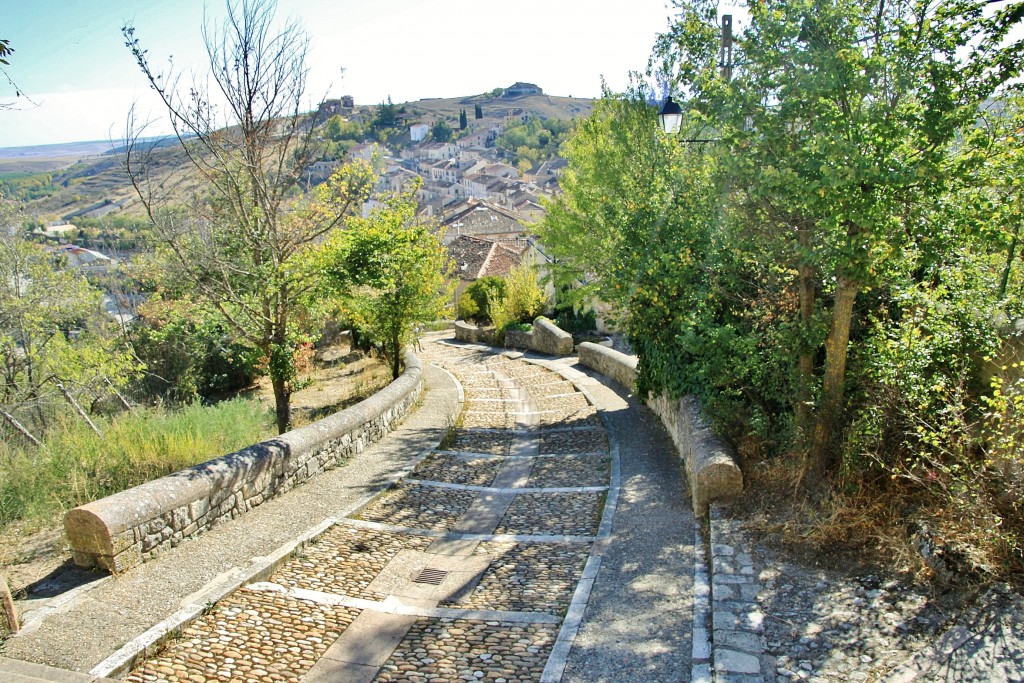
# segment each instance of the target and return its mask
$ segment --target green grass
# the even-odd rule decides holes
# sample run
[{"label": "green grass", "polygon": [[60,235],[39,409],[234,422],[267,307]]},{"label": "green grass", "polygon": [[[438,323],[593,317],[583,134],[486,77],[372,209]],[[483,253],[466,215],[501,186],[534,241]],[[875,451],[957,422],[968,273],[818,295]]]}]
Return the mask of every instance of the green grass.
[{"label": "green grass", "polygon": [[272,412],[256,401],[235,399],[212,406],[196,405],[174,411],[155,409],[128,414],[97,424],[103,433],[102,439],[71,416],[51,432],[42,449],[15,450],[0,441],[0,528],[12,522],[50,523],[66,510],[257,442],[274,434]]}]

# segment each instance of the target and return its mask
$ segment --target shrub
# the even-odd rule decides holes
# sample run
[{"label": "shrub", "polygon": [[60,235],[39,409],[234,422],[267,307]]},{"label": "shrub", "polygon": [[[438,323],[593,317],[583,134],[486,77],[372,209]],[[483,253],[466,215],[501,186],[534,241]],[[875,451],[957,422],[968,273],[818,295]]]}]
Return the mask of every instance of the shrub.
[{"label": "shrub", "polygon": [[496,276],[485,276],[472,283],[461,295],[457,304],[457,314],[462,319],[484,325],[492,323],[492,308],[496,302],[504,297],[506,293],[506,280]]},{"label": "shrub", "polygon": [[529,323],[542,313],[546,304],[546,298],[543,291],[538,284],[537,269],[526,265],[519,265],[511,271],[506,281],[505,295],[492,305],[490,312],[492,321],[498,331],[497,343],[502,344],[505,330],[510,325],[520,323]]}]

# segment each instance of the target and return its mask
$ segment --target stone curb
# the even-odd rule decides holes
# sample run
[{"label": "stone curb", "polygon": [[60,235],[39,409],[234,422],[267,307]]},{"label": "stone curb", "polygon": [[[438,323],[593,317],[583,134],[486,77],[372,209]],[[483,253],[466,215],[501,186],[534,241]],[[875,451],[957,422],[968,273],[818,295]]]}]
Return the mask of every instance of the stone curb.
[{"label": "stone curb", "polygon": [[725,506],[712,503],[709,510],[710,545],[708,549],[710,562],[711,631],[711,669],[715,683],[765,683],[773,679],[774,667],[765,656],[764,617],[757,602],[760,584],[754,564],[750,541],[738,520],[730,519]]}]

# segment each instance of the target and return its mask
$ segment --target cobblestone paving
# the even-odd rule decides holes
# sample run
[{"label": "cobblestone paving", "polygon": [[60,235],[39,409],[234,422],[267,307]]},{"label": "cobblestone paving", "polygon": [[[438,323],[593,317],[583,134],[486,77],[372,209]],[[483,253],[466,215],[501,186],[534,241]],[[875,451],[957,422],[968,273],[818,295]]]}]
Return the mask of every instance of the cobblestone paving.
[{"label": "cobblestone paving", "polygon": [[548,488],[582,486],[600,486],[607,485],[609,479],[610,461],[607,457],[598,455],[583,456],[567,455],[562,457],[538,458],[533,467],[527,486],[531,488]]},{"label": "cobblestone paving", "polygon": [[172,641],[159,656],[147,660],[123,680],[133,683],[164,681],[171,683],[202,683],[206,681],[299,681],[360,612],[356,609],[318,605],[273,594],[243,590],[223,599],[212,611],[184,629],[179,639]]},{"label": "cobblestone paving", "polygon": [[517,495],[494,532],[498,534],[544,534],[589,536],[597,533],[601,505],[604,499],[604,493],[529,493]]},{"label": "cobblestone paving", "polygon": [[535,398],[534,401],[539,411],[552,411],[561,412],[569,414],[579,410],[584,410],[590,407],[588,402],[582,394],[576,393],[557,396]]},{"label": "cobblestone paving", "polygon": [[503,456],[508,455],[512,437],[508,431],[486,431],[463,429],[458,431],[451,450],[476,453],[491,454]]},{"label": "cobblestone paving", "polygon": [[[533,457],[530,478],[519,485],[542,489],[609,485],[610,470],[609,443],[596,412],[581,392],[557,373],[519,359],[459,347],[426,343],[424,357],[450,371],[461,382],[466,400],[457,428],[441,449],[422,460],[409,477],[456,488],[402,483],[382,494],[358,515],[363,520],[439,532],[453,528],[473,505],[479,493],[458,486],[489,486],[507,461],[514,438],[520,446],[535,443],[543,457]],[[473,550],[474,557],[492,558],[474,587],[451,597],[444,607],[537,614],[537,619],[490,620],[419,617],[373,680],[415,683],[437,681],[538,682],[560,628],[556,621],[565,615],[591,551],[592,543],[482,541]],[[276,593],[240,590],[225,599],[126,679],[135,683],[155,681],[299,681],[360,613],[357,609],[319,605]],[[396,600],[396,596],[380,592],[418,565],[416,553],[427,552],[437,538],[337,524],[302,549],[266,580],[290,588],[380,602]],[[492,534],[595,536],[606,492],[541,492],[517,494]]]},{"label": "cobblestone paving", "polygon": [[608,443],[607,436],[603,429],[550,432],[540,432],[539,454],[544,455],[595,453],[608,453]]},{"label": "cobblestone paving", "polygon": [[576,388],[570,382],[559,379],[548,383],[532,382],[529,387],[529,394],[536,399],[546,397],[573,394],[577,392]]},{"label": "cobblestone paving", "polygon": [[588,427],[600,427],[601,423],[596,411],[592,406],[584,409],[572,410],[552,410],[539,413],[539,420],[541,425],[546,426],[553,426],[577,428]]},{"label": "cobblestone paving", "polygon": [[477,548],[474,554],[495,556],[470,598],[457,604],[462,608],[544,612],[561,615],[566,611],[591,549],[590,543],[507,543],[483,542]]},{"label": "cobblestone paving", "polygon": [[502,460],[497,458],[463,458],[453,455],[438,453],[434,453],[419,464],[411,476],[417,479],[465,485],[487,486],[492,483],[497,472],[502,465]]},{"label": "cobblestone paving", "polygon": [[477,495],[473,492],[433,487],[403,484],[383,494],[359,515],[365,520],[402,526],[444,531],[451,527],[468,509]]},{"label": "cobblestone paving", "polygon": [[557,626],[489,621],[441,619],[420,619],[415,623],[406,637],[382,668],[375,681],[399,683],[424,683],[428,681],[485,681],[497,683],[525,683],[539,680],[557,633]]},{"label": "cobblestone paving", "polygon": [[291,588],[297,588],[382,601],[387,595],[366,591],[367,587],[386,565],[402,550],[424,550],[434,539],[374,530],[369,530],[337,525],[316,539],[315,543],[306,546],[289,562],[271,576],[267,581]]}]

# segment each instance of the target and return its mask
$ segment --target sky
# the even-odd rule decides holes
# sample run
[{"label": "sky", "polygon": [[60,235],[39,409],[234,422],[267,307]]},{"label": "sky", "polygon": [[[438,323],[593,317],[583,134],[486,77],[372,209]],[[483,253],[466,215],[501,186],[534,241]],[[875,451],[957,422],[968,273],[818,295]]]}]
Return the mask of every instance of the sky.
[{"label": "sky", "polygon": [[[320,99],[352,95],[358,105],[378,104],[390,96],[395,103],[434,97],[471,96],[522,81],[538,84],[550,96],[599,97],[602,76],[615,91],[625,89],[630,71],[644,71],[657,34],[666,29],[671,12],[666,0],[368,0],[278,0],[277,19],[295,18],[311,36],[309,91],[311,110]],[[128,111],[134,103],[142,118],[155,121],[147,132],[154,134],[170,132],[166,119],[124,43],[120,28],[129,22],[154,65],[173,64],[177,70],[200,70],[207,64],[201,38],[204,21],[216,21],[225,14],[223,0],[2,0],[0,7],[0,38],[8,38],[14,51],[6,71],[32,102],[20,97],[14,109],[0,109],[0,147],[123,139]],[[0,103],[13,101],[13,87],[0,79]]]}]

